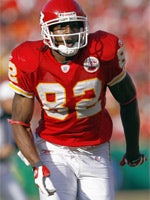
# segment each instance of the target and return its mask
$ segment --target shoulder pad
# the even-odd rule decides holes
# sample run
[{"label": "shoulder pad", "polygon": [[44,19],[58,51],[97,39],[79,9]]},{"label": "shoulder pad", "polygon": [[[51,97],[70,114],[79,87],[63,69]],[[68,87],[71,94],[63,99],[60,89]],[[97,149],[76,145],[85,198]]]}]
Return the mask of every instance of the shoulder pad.
[{"label": "shoulder pad", "polygon": [[18,69],[19,68],[21,71],[26,72],[32,72],[36,70],[39,65],[39,58],[41,50],[44,45],[42,41],[27,41],[18,46],[13,50],[11,55],[10,57],[10,61],[12,61]]},{"label": "shoulder pad", "polygon": [[107,32],[102,31],[98,31],[94,33],[89,37],[89,43],[91,40],[91,43],[92,47],[94,43],[94,48],[92,48],[95,52],[96,53],[97,53],[101,60],[106,61],[112,60],[115,56],[118,48],[118,38],[114,35]]}]

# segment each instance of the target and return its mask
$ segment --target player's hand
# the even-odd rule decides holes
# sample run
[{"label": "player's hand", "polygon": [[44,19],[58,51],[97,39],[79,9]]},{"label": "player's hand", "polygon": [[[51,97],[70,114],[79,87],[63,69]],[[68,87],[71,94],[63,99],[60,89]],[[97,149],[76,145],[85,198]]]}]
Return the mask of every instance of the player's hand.
[{"label": "player's hand", "polygon": [[38,186],[42,193],[46,194],[48,196],[53,195],[56,191],[55,186],[54,188],[53,184],[50,179],[50,172],[48,168],[45,166],[44,165],[37,167],[33,168],[34,174],[35,184]]},{"label": "player's hand", "polygon": [[140,165],[144,163],[147,159],[144,155],[145,154],[139,154],[136,159],[132,160],[128,158],[126,154],[125,154],[122,159],[120,163],[121,166],[124,166],[126,164],[132,167],[135,167]]}]

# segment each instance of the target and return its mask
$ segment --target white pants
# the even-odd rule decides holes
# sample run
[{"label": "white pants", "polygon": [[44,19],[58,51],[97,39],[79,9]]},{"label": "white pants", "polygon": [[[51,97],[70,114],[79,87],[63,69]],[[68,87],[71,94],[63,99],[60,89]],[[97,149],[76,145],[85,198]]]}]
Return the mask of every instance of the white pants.
[{"label": "white pants", "polygon": [[109,155],[109,142],[98,146],[91,147],[93,146],[78,148],[66,147],[58,145],[51,144],[51,143],[40,140],[38,143],[38,147],[41,159],[46,166],[48,167],[51,172],[51,179],[56,189],[56,193],[52,196],[46,197],[44,194],[40,193],[40,199],[43,200],[114,200],[114,187],[112,181],[112,169],[110,160]]}]

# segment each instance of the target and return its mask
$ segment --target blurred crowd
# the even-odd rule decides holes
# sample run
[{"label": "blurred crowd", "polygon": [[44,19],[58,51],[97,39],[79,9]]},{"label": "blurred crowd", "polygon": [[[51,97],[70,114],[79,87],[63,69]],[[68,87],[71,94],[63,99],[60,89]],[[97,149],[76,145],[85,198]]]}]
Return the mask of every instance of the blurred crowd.
[{"label": "blurred crowd", "polygon": [[[127,62],[127,70],[132,76],[136,85],[138,98],[139,98],[139,105],[141,116],[141,134],[144,139],[150,136],[149,114],[150,106],[150,82],[149,77],[150,73],[149,56],[149,47],[150,19],[149,15],[150,11],[150,2],[147,0],[86,0],[78,0],[83,7],[89,19],[89,26],[90,32],[100,29],[116,34],[119,38],[123,40],[125,45]],[[20,43],[26,40],[34,40],[41,39],[39,20],[41,7],[47,0],[1,0],[0,3],[0,70],[0,81],[7,79],[8,60],[11,50]],[[122,133],[120,124],[117,104],[114,102],[113,106],[109,104],[109,99],[112,103],[112,98],[108,91],[109,98],[107,105],[115,122],[114,127],[114,134],[118,140]]]}]

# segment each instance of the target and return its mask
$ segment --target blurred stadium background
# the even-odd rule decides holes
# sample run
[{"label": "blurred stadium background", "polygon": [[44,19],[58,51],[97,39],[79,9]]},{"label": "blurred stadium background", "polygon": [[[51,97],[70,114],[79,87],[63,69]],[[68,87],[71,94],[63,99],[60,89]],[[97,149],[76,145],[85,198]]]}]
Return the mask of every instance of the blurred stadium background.
[{"label": "blurred stadium background", "polygon": [[[132,76],[136,85],[139,102],[139,106],[141,118],[141,123],[140,144],[142,152],[146,154],[149,159],[150,151],[150,118],[149,114],[150,108],[150,71],[149,52],[150,16],[149,17],[150,9],[150,1],[146,0],[79,0],[88,16],[89,20],[90,31],[94,31],[100,29],[113,33],[120,37],[124,42],[126,51],[127,65],[126,67],[128,71]],[[0,82],[7,79],[8,60],[11,50],[20,43],[26,40],[34,40],[41,39],[39,21],[39,14],[42,6],[47,0],[0,0]],[[125,151],[124,137],[119,115],[119,109],[117,104],[113,99],[108,90],[107,107],[114,121],[114,128],[111,146],[111,153],[114,172],[114,178],[116,190],[116,200],[134,199],[139,200],[146,200],[150,199],[150,195],[149,191],[150,187],[150,168],[149,161],[142,166],[135,168],[129,168],[128,166],[120,167],[119,163]],[[12,158],[12,169],[15,175],[22,185],[25,190],[29,195],[30,199],[34,200],[38,199],[38,192],[33,180],[33,175],[30,167],[26,167],[15,154]],[[35,129],[38,119],[39,114],[37,105],[32,122],[32,129]]]}]

